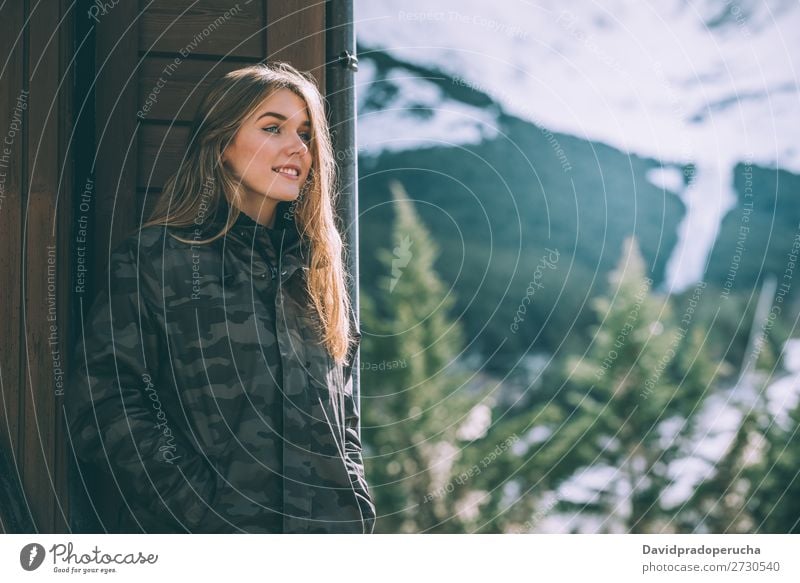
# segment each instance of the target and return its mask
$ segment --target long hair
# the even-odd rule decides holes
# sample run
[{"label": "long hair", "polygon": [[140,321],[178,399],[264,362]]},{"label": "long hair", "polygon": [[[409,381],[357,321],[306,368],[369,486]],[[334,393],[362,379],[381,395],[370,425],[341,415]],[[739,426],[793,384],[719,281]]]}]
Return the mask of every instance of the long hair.
[{"label": "long hair", "polygon": [[311,125],[312,137],[309,144],[312,160],[311,171],[298,199],[293,202],[291,209],[298,232],[310,251],[307,290],[311,302],[318,316],[321,340],[334,360],[341,365],[354,338],[351,329],[351,303],[348,297],[342,238],[336,227],[334,211],[337,196],[335,166],[330,134],[325,114],[324,101],[311,75],[301,72],[287,63],[273,61],[239,69],[228,73],[215,82],[204,97],[194,118],[185,156],[176,173],[168,179],[149,219],[144,226],[152,225],[186,227],[194,224],[196,219],[225,211],[228,216],[220,231],[201,241],[178,239],[195,245],[209,243],[226,235],[238,218],[240,211],[235,203],[238,181],[222,163],[222,153],[232,140],[244,120],[254,112],[264,100],[280,89],[289,89],[305,101]]}]

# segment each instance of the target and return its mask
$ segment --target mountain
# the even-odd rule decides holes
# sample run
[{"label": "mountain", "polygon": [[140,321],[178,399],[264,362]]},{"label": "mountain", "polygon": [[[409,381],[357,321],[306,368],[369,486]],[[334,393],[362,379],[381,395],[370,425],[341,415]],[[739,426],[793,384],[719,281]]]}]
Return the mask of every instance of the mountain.
[{"label": "mountain", "polygon": [[779,295],[786,304],[799,298],[800,282],[800,176],[781,170],[740,163],[735,168],[734,179],[737,196],[736,204],[724,218],[706,270],[706,279],[717,286],[727,295],[731,290],[749,294],[761,284],[766,276],[771,275],[777,279]]},{"label": "mountain", "polygon": [[[360,62],[369,61],[374,72],[359,113],[360,119],[389,109],[400,91],[394,79],[415,79],[415,83],[433,85],[424,92],[441,95],[436,105],[418,100],[413,113],[423,129],[438,111],[453,111],[452,103],[496,111],[492,133],[476,143],[418,145],[414,148],[360,154],[361,265],[362,280],[370,283],[380,268],[373,250],[390,247],[388,225],[393,215],[389,185],[390,180],[402,181],[418,212],[442,250],[436,266],[458,300],[456,312],[484,355],[503,347],[500,353],[513,358],[531,349],[554,351],[572,328],[582,332],[591,316],[586,303],[606,288],[606,275],[618,259],[625,237],[636,235],[656,285],[663,282],[666,264],[677,239],[677,228],[685,212],[678,195],[652,183],[651,173],[680,170],[674,167],[663,168],[658,161],[631,155],[609,146],[550,131],[503,111],[487,96],[473,89],[465,95],[462,87],[439,71],[410,67],[379,51],[360,49]],[[524,311],[514,331],[511,326],[521,307]]]},{"label": "mountain", "polygon": [[[477,342],[469,348],[515,360],[524,352],[584,347],[590,319],[586,300],[601,293],[626,236],[636,235],[657,290],[681,293],[702,278],[746,299],[766,272],[784,274],[800,208],[797,203],[800,168],[798,89],[794,74],[800,49],[800,3],[667,0],[656,5],[607,0],[598,3],[510,2],[503,10],[479,0],[443,1],[434,5],[417,0],[397,4],[381,0],[356,4],[359,65],[357,80],[363,280],[377,274],[376,248],[390,248],[386,226],[392,214],[388,181],[401,180],[442,250],[437,266],[457,298],[457,313]],[[741,258],[736,255],[745,197],[751,188],[756,193],[750,230]],[[539,266],[551,250],[559,253],[555,268]],[[746,184],[745,169],[752,169],[752,184]],[[739,271],[729,278],[734,261]]]},{"label": "mountain", "polygon": [[[691,181],[681,184],[681,172],[651,174],[660,185],[667,184],[684,200],[686,211],[678,231],[678,244],[667,267],[667,290],[682,291],[701,279],[721,225],[739,199],[733,177],[736,165],[747,161],[756,166],[800,174],[798,91],[800,4],[794,0],[740,0],[666,0],[656,3],[631,3],[624,0],[602,0],[590,3],[543,0],[534,4],[512,0],[500,6],[480,0],[442,0],[438,2],[379,0],[355,3],[356,29],[360,47],[379,50],[406,65],[406,69],[389,72],[393,83],[377,90],[386,109],[359,117],[360,147],[367,152],[420,148],[435,144],[475,144],[496,134],[500,111],[553,132],[607,145],[640,158],[658,160],[667,168],[692,168]],[[375,66],[363,58],[357,86],[369,110]]]}]

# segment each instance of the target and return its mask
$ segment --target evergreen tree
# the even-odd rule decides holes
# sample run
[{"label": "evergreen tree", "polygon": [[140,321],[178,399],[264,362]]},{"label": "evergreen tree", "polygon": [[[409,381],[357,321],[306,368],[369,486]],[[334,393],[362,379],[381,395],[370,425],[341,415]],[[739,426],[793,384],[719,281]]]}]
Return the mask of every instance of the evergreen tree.
[{"label": "evergreen tree", "polygon": [[677,518],[679,529],[688,532],[706,532],[720,534],[753,533],[754,521],[746,505],[751,496],[751,482],[748,478],[752,472],[753,460],[763,456],[761,434],[757,426],[757,412],[743,412],[741,421],[733,439],[722,458],[715,461],[713,472],[696,486],[690,498],[682,506]]},{"label": "evergreen tree", "polygon": [[455,300],[434,270],[437,248],[400,184],[394,181],[391,185],[395,211],[392,252],[381,250],[378,255],[386,275],[377,278],[377,292],[373,298],[362,288],[362,327],[364,332],[361,355],[362,436],[364,442],[368,477],[379,515],[375,532],[458,532],[463,528],[457,517],[458,503],[451,488],[453,463],[460,455],[459,430],[468,419],[468,414],[478,399],[463,390],[464,376],[455,362],[464,344],[460,325],[448,314]]},{"label": "evergreen tree", "polygon": [[797,445],[800,434],[800,404],[791,411],[788,422],[785,427],[778,424],[773,421],[764,433],[764,457],[750,468],[746,475],[747,480],[751,487],[746,506],[753,519],[753,532],[781,534],[800,534],[800,456]]},{"label": "evergreen tree", "polygon": [[574,505],[572,509],[582,513],[596,513],[610,529],[618,528],[630,532],[655,532],[670,528],[673,517],[660,500],[662,492],[674,482],[669,469],[692,447],[692,439],[697,433],[696,421],[712,380],[714,368],[704,350],[702,330],[692,327],[685,317],[674,318],[670,300],[654,294],[635,240],[627,240],[619,265],[610,275],[611,296],[598,299],[593,303],[600,322],[588,357],[568,359],[567,401],[570,405],[566,412],[569,425],[579,431],[564,431],[561,440],[565,451],[561,466],[577,468],[571,477],[579,485],[586,471],[603,469],[605,484],[593,484],[591,500]]},{"label": "evergreen tree", "polygon": [[[741,326],[747,332],[748,340],[742,353],[737,378],[731,380],[732,388],[726,395],[726,401],[730,402],[736,399],[741,421],[735,435],[722,458],[716,461],[712,474],[696,486],[694,493],[681,511],[681,521],[688,526],[686,530],[697,530],[718,533],[785,532],[781,528],[797,529],[797,524],[791,525],[785,520],[793,513],[798,520],[796,497],[784,495],[798,492],[797,485],[796,461],[791,444],[798,428],[796,416],[788,429],[778,424],[769,412],[765,395],[768,385],[772,382],[777,360],[772,348],[776,331],[769,318],[770,311],[777,284],[774,278],[764,283],[749,327]],[[748,319],[743,313],[739,321]]]}]

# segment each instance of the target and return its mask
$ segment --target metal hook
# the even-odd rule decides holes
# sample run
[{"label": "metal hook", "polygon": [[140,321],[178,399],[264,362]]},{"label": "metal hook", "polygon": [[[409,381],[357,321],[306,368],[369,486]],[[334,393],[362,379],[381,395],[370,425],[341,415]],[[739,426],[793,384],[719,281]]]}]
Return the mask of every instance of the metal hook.
[{"label": "metal hook", "polygon": [[345,49],[339,56],[339,63],[344,67],[352,71],[357,72],[358,70],[358,60],[356,56]]}]

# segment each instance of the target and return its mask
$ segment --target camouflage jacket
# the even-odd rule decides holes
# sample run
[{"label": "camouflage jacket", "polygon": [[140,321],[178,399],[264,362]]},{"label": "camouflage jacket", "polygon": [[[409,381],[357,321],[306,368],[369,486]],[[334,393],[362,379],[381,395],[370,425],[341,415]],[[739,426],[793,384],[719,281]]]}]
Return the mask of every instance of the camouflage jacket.
[{"label": "camouflage jacket", "polygon": [[[85,319],[83,341],[78,345],[76,373],[66,400],[72,444],[79,459],[108,468],[122,494],[131,518],[119,527],[125,532],[227,532],[372,533],[376,512],[365,478],[361,452],[358,404],[352,392],[352,362],[358,343],[353,346],[345,366],[337,365],[319,341],[304,282],[309,267],[307,250],[291,220],[280,220],[274,229],[265,229],[243,214],[225,237],[204,246],[179,242],[160,227],[147,227],[125,241],[110,256],[108,282]],[[181,231],[182,237],[190,239],[201,232]]]}]

